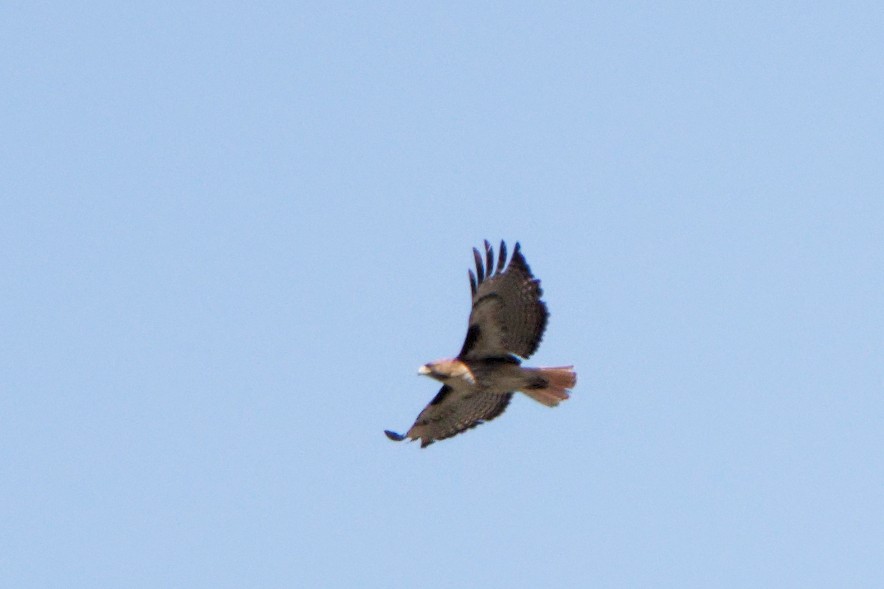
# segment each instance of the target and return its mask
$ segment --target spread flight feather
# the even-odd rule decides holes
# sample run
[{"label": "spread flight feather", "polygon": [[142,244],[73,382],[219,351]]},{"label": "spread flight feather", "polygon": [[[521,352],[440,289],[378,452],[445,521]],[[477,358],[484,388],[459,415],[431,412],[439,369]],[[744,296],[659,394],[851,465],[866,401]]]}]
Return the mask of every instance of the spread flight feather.
[{"label": "spread flight feather", "polygon": [[469,270],[472,304],[465,341],[457,357],[424,364],[419,372],[442,382],[443,386],[405,435],[386,430],[386,434],[391,440],[421,439],[421,448],[458,434],[499,416],[507,407],[514,393],[520,391],[548,407],[568,398],[568,390],[576,385],[576,375],[571,366],[548,368],[527,368],[521,366],[521,360],[530,357],[538,348],[547,324],[548,314],[539,280],[534,278],[517,242],[507,266],[507,246],[501,242],[496,264],[492,247],[486,239],[484,243],[484,258],[477,248],[473,249],[476,271]]}]

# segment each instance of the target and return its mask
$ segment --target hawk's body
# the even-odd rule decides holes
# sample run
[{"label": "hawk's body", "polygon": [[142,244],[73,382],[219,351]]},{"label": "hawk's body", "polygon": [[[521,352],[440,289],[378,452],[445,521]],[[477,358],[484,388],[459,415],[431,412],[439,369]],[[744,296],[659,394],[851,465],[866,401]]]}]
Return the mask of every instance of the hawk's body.
[{"label": "hawk's body", "polygon": [[538,347],[547,323],[548,313],[538,279],[534,278],[517,244],[505,272],[506,248],[502,241],[496,268],[491,245],[485,240],[485,259],[475,248],[476,274],[469,273],[472,292],[472,307],[467,334],[462,349],[456,358],[429,363],[421,367],[420,372],[442,382],[443,386],[404,436],[390,431],[385,432],[392,440],[421,439],[421,447],[457,434],[497,417],[505,410],[515,392],[519,391],[544,404],[551,407],[568,398],[568,390],[576,384],[576,376],[571,366],[552,368],[526,368],[521,366],[521,358],[528,358]]}]

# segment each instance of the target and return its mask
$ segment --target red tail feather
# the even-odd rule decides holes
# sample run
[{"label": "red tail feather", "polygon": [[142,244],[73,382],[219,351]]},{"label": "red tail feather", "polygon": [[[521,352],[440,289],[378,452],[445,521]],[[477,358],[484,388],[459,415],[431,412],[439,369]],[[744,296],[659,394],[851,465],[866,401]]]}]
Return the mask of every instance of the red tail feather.
[{"label": "red tail feather", "polygon": [[534,374],[540,377],[540,386],[529,386],[521,389],[524,393],[540,403],[550,407],[556,406],[559,402],[569,398],[568,390],[576,385],[577,374],[573,370],[573,366],[530,369]]}]

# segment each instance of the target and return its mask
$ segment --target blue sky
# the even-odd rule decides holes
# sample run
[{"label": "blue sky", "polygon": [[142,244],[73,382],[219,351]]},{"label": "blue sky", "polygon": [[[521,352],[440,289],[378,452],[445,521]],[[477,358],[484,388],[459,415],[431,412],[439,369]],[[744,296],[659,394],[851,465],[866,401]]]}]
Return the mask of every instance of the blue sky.
[{"label": "blue sky", "polygon": [[[0,159],[0,585],[11,587],[649,587],[870,587],[884,584],[884,81],[884,10],[879,3],[442,3],[43,3],[9,3],[0,10],[2,91]],[[519,242],[543,284],[552,319],[533,365],[575,364],[581,378],[571,400],[552,411],[519,397],[500,419],[426,449],[388,442],[381,430],[407,428],[438,387],[415,372],[420,363],[458,352],[469,307],[470,249],[485,240]]]}]

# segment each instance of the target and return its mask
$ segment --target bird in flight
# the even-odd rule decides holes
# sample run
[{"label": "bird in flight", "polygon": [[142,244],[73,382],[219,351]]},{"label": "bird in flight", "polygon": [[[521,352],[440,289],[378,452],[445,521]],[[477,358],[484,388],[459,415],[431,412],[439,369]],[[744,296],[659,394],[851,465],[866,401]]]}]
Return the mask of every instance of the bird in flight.
[{"label": "bird in flight", "polygon": [[395,441],[420,439],[422,449],[438,440],[449,438],[493,419],[503,413],[515,392],[521,392],[551,408],[569,397],[569,390],[577,384],[573,366],[530,368],[521,366],[521,361],[531,356],[539,346],[548,321],[548,310],[541,297],[540,281],[533,276],[517,242],[508,266],[506,244],[501,242],[496,265],[492,248],[487,239],[484,243],[484,257],[473,247],[476,272],[469,271],[472,301],[467,333],[460,353],[454,358],[438,360],[421,366],[418,372],[441,382],[443,387],[420,413],[412,426],[404,435],[385,429],[387,437]]}]

